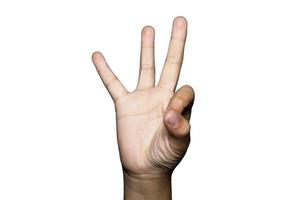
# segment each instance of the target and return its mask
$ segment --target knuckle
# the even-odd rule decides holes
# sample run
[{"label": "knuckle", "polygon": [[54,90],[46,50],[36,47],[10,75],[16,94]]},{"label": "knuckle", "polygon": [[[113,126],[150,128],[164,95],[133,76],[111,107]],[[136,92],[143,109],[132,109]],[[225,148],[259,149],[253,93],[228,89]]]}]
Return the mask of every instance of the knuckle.
[{"label": "knuckle", "polygon": [[174,56],[168,55],[165,61],[165,62],[169,64],[180,65],[181,63],[179,58],[178,60],[178,58]]},{"label": "knuckle", "polygon": [[114,77],[110,79],[107,83],[108,84],[105,84],[107,88],[109,88],[115,83],[118,81],[119,81],[117,77]]},{"label": "knuckle", "polygon": [[192,93],[194,93],[194,89],[189,85],[184,85],[183,88],[184,88]]},{"label": "knuckle", "polygon": [[179,108],[184,108],[185,106],[185,101],[180,97],[178,96],[173,99],[173,104],[176,108],[181,109]]},{"label": "knuckle", "polygon": [[183,129],[183,134],[186,135],[190,133],[191,126],[190,123],[186,122],[186,124]]},{"label": "knuckle", "polygon": [[195,92],[193,88],[189,85],[184,85],[182,88],[182,90],[186,91],[190,96],[192,98],[196,97],[195,96]]}]

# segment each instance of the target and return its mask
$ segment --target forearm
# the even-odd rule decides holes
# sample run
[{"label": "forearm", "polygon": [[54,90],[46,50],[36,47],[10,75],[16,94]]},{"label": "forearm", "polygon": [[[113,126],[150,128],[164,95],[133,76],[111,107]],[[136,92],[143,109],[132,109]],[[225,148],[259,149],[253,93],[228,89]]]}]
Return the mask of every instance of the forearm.
[{"label": "forearm", "polygon": [[171,174],[163,175],[141,175],[131,174],[127,172],[123,171],[124,181],[124,200],[145,200],[143,199],[152,200],[158,200],[156,199],[165,200],[170,200],[172,199],[171,190]]}]

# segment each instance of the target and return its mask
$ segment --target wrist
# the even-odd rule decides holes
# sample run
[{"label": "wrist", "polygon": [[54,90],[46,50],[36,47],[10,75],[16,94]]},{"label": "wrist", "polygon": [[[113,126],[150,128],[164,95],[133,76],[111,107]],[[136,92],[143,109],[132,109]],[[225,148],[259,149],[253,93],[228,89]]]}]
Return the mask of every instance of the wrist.
[{"label": "wrist", "polygon": [[161,174],[135,174],[128,172],[125,170],[123,170],[124,184],[124,199],[127,200],[133,200],[137,199],[141,200],[146,199],[151,200],[151,199],[155,200],[159,199],[164,200],[170,200],[171,198],[171,173]]}]

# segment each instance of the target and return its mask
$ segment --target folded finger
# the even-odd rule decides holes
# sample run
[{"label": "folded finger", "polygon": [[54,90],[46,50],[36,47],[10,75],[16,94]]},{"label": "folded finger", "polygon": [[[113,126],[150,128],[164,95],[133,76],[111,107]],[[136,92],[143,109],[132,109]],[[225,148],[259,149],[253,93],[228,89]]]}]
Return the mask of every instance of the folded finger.
[{"label": "folded finger", "polygon": [[173,135],[177,136],[181,136],[181,137],[186,135],[189,134],[190,130],[190,125],[189,121],[194,100],[194,89],[189,86],[184,86],[178,90],[171,99],[165,113],[164,120],[164,122],[167,128]]}]

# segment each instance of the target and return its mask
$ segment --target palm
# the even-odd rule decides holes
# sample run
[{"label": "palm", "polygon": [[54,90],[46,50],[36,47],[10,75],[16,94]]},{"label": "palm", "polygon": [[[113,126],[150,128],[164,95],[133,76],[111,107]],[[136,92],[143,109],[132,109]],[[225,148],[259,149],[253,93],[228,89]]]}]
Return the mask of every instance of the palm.
[{"label": "palm", "polygon": [[[172,167],[172,160],[177,159],[176,156],[175,150],[169,149],[166,144],[170,142],[168,136],[167,130],[164,126],[163,119],[165,111],[170,99],[173,95],[173,93],[167,90],[157,87],[148,90],[138,91],[129,94],[116,103],[117,118],[118,136],[118,140],[120,151],[121,160],[124,168],[131,172],[139,173],[143,173],[150,170],[157,170],[161,167]],[[160,155],[156,155],[155,151],[160,153]],[[159,147],[161,151],[157,151]]]},{"label": "palm", "polygon": [[154,173],[166,170],[171,171],[179,163],[185,152],[189,143],[189,137],[179,140],[170,134],[164,123],[164,119],[165,113],[170,101],[174,94],[180,71],[183,55],[187,24],[184,18],[179,18],[174,21],[172,35],[167,58],[159,83],[155,87],[154,49],[154,30],[150,27],[144,28],[142,36],[141,64],[140,73],[137,89],[129,93],[112,72],[108,66],[102,54],[94,54],[93,59],[95,65],[100,76],[115,102],[117,122],[118,142],[120,155],[123,168],[129,172],[140,174],[152,172]]}]

